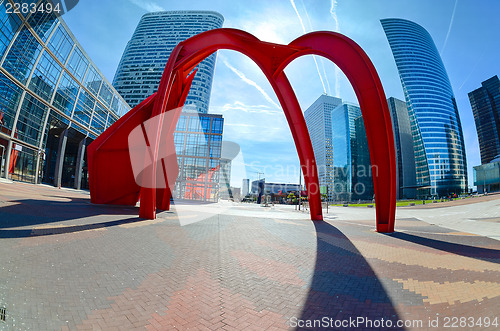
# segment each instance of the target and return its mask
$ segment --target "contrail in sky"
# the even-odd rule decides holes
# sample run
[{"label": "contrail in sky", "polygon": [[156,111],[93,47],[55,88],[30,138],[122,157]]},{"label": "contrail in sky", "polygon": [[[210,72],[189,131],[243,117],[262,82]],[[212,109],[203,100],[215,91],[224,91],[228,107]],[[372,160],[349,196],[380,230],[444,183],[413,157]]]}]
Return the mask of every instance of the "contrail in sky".
[{"label": "contrail in sky", "polygon": [[266,93],[262,87],[261,87],[255,82],[249,79],[241,72],[228,63],[226,59],[222,59],[223,63],[246,83],[256,88],[264,97],[268,102],[272,104],[279,109],[281,109],[281,107],[273,101],[271,97]]},{"label": "contrail in sky", "polygon": [[[296,7],[294,0],[290,0],[291,4],[294,9],[297,16],[300,22],[304,35],[306,32],[306,30],[302,19]],[[325,93],[327,92],[325,86],[322,76],[320,72],[318,64],[315,56],[313,56],[314,61],[316,66],[319,77]]]},{"label": "contrail in sky", "polygon": [[[337,0],[331,0],[330,14],[334,21],[335,25],[335,32],[340,32],[339,29],[339,24],[336,12]],[[340,97],[340,84],[339,86],[340,73],[339,69],[337,65],[335,65],[335,95],[336,97]]]},{"label": "contrail in sky", "polygon": [[458,2],[458,0],[456,0],[455,3],[452,14],[449,26],[445,40],[440,53],[442,53],[445,48],[451,31],[454,20],[456,10]]},{"label": "contrail in sky", "polygon": [[[327,84],[328,92],[330,95],[331,93],[331,89],[330,85],[326,71],[324,63],[324,58],[320,57],[319,57],[325,79]],[[313,30],[311,21],[307,11],[304,4],[302,0],[301,1],[301,2],[305,12],[309,27],[310,30]]]}]

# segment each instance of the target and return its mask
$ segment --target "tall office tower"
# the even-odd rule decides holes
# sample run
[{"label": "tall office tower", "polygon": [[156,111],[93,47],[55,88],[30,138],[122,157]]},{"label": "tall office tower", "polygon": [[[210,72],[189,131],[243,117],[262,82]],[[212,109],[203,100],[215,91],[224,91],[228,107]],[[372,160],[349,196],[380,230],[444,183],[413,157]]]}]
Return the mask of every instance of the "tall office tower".
[{"label": "tall office tower", "polygon": [[242,198],[246,197],[250,192],[249,189],[249,179],[244,179],[246,178],[242,179],[242,183],[241,194]]},{"label": "tall office tower", "polygon": [[[221,14],[211,11],[168,11],[166,12],[154,12],[143,15],[136,29],[123,54],[114,78],[113,85],[129,104],[134,107],[157,90],[164,68],[173,49],[181,42],[193,36],[202,32],[222,27],[224,18]],[[199,64],[198,69],[185,104],[184,110],[191,110],[203,113],[207,113],[216,58],[216,54],[213,54]]]},{"label": "tall office tower", "polygon": [[419,195],[425,195],[425,188],[429,182],[431,195],[444,196],[453,193],[459,194],[467,191],[467,168],[464,141],[460,119],[454,96],[448,76],[438,51],[429,33],[421,26],[413,22],[402,19],[382,19],[381,23],[388,39],[399,72],[413,130],[421,133],[422,143],[416,141],[415,158],[417,174],[417,185],[420,189]]},{"label": "tall office tower", "polygon": [[416,169],[415,164],[414,141],[418,143],[422,139],[417,136],[414,140],[413,133],[418,134],[418,130],[412,131],[411,127],[411,123],[406,104],[405,102],[391,96],[387,101],[389,107],[393,129],[396,152],[397,175],[398,199],[412,199],[416,198]]},{"label": "tall office tower", "polygon": [[[176,128],[175,141],[178,158],[179,170],[174,197],[178,198],[208,201],[214,201],[218,199],[221,146],[223,119],[221,115],[215,116],[207,114],[209,106],[211,87],[216,58],[216,54],[212,54],[197,66],[197,71],[183,109],[183,113]],[[223,17],[218,13],[210,11],[172,11],[168,12],[156,12],[143,15],[131,39],[128,43],[120,61],[113,83],[115,87],[131,106],[135,106],[155,92],[159,85],[164,68],[173,49],[181,42],[199,33],[222,27]]]},{"label": "tall office tower", "polygon": [[361,109],[355,105],[344,103],[335,108],[332,112],[331,116],[332,132],[333,167],[334,197],[335,201],[351,201],[359,199],[360,190],[356,191],[353,189],[356,182],[354,178],[359,170],[357,165],[355,156],[356,146],[356,136],[355,119],[361,116]]},{"label": "tall office tower", "polygon": [[341,99],[325,95],[321,95],[304,113],[306,124],[309,132],[318,169],[319,184],[324,187],[328,185],[328,200],[332,202],[334,198],[333,171],[332,129],[331,116],[333,109],[342,103]]},{"label": "tall office tower", "polygon": [[481,87],[473,91],[468,94],[473,112],[479,141],[481,157],[481,164],[487,164],[497,156],[500,155],[500,82],[497,75],[483,82]]},{"label": "tall office tower", "polygon": [[[62,19],[51,12],[38,11],[25,13],[7,13],[7,8],[14,2],[4,1],[0,4],[0,154],[1,177],[34,183],[43,182],[60,186],[80,188],[88,188],[86,161],[87,156],[86,147],[100,134],[130,109],[128,105],[105,78],[83,49]],[[48,2],[43,0],[41,4]]]}]

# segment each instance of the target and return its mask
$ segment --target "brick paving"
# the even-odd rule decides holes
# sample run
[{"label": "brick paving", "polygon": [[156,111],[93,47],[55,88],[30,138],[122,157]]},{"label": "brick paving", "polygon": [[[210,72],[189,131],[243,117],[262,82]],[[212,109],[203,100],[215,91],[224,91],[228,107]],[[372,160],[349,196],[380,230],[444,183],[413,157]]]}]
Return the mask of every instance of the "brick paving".
[{"label": "brick paving", "polygon": [[[494,239],[429,224],[414,218],[397,219],[395,234],[379,234],[374,231],[375,220],[365,219],[352,221],[330,214],[325,222],[311,222],[305,217],[290,217],[290,212],[268,212],[257,206],[245,205],[244,215],[230,212],[201,215],[196,206],[186,206],[182,213],[164,212],[154,221],[138,219],[138,207],[90,205],[88,193],[19,183],[0,183],[0,307],[6,307],[6,321],[0,321],[0,330],[294,330],[297,321],[330,321],[339,323],[359,318],[371,319],[373,325],[332,325],[331,329],[385,329],[376,326],[379,321],[407,321],[407,327],[392,326],[391,330],[404,329],[412,330],[443,329],[448,318],[456,317],[458,329],[477,329],[494,330],[500,327],[486,327],[486,317],[491,322],[500,317],[500,242]],[[181,226],[178,215],[200,221]],[[297,329],[318,329],[313,325],[305,325]]]}]

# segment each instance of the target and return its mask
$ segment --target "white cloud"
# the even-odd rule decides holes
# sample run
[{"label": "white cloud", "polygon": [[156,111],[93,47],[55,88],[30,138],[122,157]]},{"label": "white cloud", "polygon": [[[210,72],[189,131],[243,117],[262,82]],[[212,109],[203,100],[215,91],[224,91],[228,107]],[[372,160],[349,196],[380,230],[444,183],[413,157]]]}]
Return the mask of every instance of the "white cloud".
[{"label": "white cloud", "polygon": [[129,0],[130,2],[139,7],[149,12],[164,11],[165,11],[165,9],[153,1],[149,1],[133,0]]},{"label": "white cloud", "polygon": [[280,110],[274,110],[265,105],[247,105],[240,101],[235,101],[234,103],[221,106],[211,106],[211,112],[223,114],[224,118],[224,139],[236,142],[244,145],[246,140],[250,140],[259,142],[280,141],[290,141],[291,137],[290,131],[284,113]]}]

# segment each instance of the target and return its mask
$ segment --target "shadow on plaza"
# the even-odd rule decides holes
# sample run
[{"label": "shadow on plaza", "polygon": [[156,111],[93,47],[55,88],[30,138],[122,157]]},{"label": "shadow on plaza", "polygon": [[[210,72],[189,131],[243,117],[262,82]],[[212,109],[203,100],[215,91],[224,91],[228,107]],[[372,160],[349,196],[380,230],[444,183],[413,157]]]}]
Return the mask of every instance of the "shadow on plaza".
[{"label": "shadow on plaza", "polygon": [[[139,208],[132,206],[122,206],[100,205],[91,204],[89,198],[65,198],[71,201],[51,201],[30,199],[14,200],[12,205],[0,207],[0,238],[15,238],[37,236],[76,232],[113,226],[145,220],[138,217]],[[86,218],[98,216],[108,216],[113,217],[113,215],[120,215],[131,216],[124,218],[101,222],[96,222],[96,219],[86,220]],[[51,228],[50,224],[64,221],[74,221],[70,224],[63,226],[59,224]],[[34,227],[44,226],[42,229]]]},{"label": "shadow on plaza", "polygon": [[[473,246],[446,241],[428,238],[407,233],[396,232],[391,234],[385,234],[391,237],[428,247],[454,254],[495,263],[500,263],[500,250],[486,248]],[[483,240],[488,240],[487,238],[479,237]],[[474,236],[470,239],[474,240]]]},{"label": "shadow on plaza", "polygon": [[[365,318],[374,321],[384,319],[384,321],[391,320],[394,324],[391,330],[397,330],[396,321],[400,319],[393,305],[382,284],[366,260],[346,236],[335,227],[325,222],[314,222],[317,236],[317,255],[314,273],[307,298],[302,311],[300,319],[306,321],[321,320],[326,317],[339,321],[349,321],[349,319]],[[363,324],[355,327],[351,324],[342,326],[329,325],[328,329],[379,329],[387,329]],[[306,327],[297,329],[324,329],[325,325],[318,327]]]}]

